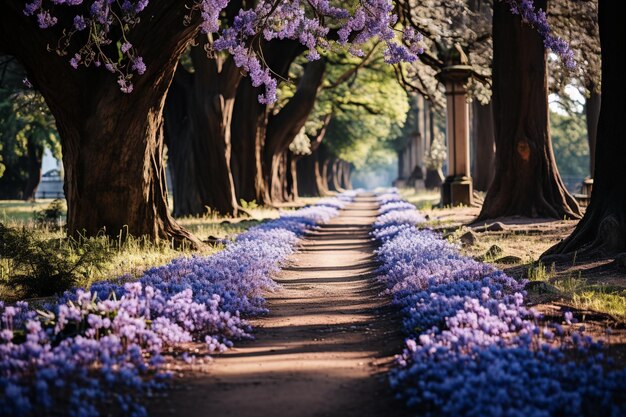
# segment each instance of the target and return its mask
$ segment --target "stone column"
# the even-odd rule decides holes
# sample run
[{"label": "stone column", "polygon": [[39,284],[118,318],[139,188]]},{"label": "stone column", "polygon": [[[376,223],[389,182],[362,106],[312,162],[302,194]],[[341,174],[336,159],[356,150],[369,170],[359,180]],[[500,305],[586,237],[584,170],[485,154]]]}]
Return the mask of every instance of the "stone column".
[{"label": "stone column", "polygon": [[465,85],[472,74],[472,67],[465,65],[454,65],[442,69],[438,75],[438,79],[445,85],[447,103],[446,114],[446,132],[448,148],[448,175],[442,186],[442,204],[455,206],[460,205],[472,205],[473,198],[472,180],[470,174],[470,132],[469,105],[467,101]]}]

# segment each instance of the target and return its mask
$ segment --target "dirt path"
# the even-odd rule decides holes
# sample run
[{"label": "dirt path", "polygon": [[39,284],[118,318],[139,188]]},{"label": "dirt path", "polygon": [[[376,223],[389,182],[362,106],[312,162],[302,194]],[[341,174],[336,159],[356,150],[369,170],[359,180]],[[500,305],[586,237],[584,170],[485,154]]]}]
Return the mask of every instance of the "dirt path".
[{"label": "dirt path", "polygon": [[301,250],[290,258],[289,265],[275,279],[285,288],[268,297],[270,315],[254,320],[256,340],[238,344],[236,348],[217,357],[206,373],[189,377],[156,406],[152,405],[150,415],[168,415],[234,417],[332,416],[343,417],[401,416],[405,413],[390,392],[384,374],[394,354],[399,351],[402,341],[396,314],[383,297],[379,297],[380,288],[376,286],[373,273],[375,266],[372,252],[374,248],[368,234],[376,214],[377,204],[372,196],[362,195],[331,222],[310,233],[302,243]]}]

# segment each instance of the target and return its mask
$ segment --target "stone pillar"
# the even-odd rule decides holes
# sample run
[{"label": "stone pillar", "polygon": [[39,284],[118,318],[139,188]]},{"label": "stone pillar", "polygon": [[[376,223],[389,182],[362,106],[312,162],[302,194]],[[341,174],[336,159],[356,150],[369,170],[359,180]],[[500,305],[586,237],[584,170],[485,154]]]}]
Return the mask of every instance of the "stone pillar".
[{"label": "stone pillar", "polygon": [[465,85],[472,74],[472,67],[465,65],[456,65],[443,68],[437,77],[445,86],[447,104],[446,113],[446,132],[448,148],[448,175],[442,186],[442,204],[455,206],[460,205],[471,205],[473,201],[473,193],[472,180],[470,174],[470,130],[469,105],[467,101]]}]

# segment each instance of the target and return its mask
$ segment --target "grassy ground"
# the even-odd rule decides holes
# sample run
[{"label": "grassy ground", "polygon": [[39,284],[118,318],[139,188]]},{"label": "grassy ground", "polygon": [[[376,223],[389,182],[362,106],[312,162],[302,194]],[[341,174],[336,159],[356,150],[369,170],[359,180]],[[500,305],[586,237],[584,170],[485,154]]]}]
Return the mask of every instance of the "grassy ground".
[{"label": "grassy ground", "polygon": [[626,274],[612,265],[612,260],[602,259],[582,262],[574,260],[571,264],[549,265],[542,264],[539,259],[542,253],[571,233],[577,221],[562,221],[547,219],[529,219],[518,217],[496,219],[501,226],[501,230],[481,230],[479,226],[489,226],[495,222],[468,227],[479,213],[480,209],[471,207],[455,208],[436,208],[433,203],[438,202],[438,194],[431,192],[417,192],[410,189],[400,190],[403,197],[417,206],[427,216],[428,221],[425,226],[440,230],[450,240],[459,244],[466,255],[493,264],[513,276],[540,282],[529,287],[528,300],[541,308],[547,305],[555,303],[564,308],[569,307],[608,315],[620,323],[626,323]]},{"label": "grassy ground", "polygon": [[435,205],[439,204],[441,196],[439,190],[422,190],[418,191],[414,188],[401,188],[400,191],[401,196],[407,201],[415,205],[420,210],[426,209],[430,209]]},{"label": "grassy ground", "polygon": [[[194,255],[208,255],[220,250],[224,245],[218,244],[211,244],[199,251],[192,251],[187,248],[174,249],[169,242],[149,242],[144,239],[131,237],[121,244],[114,239],[102,236],[95,238],[106,250],[106,260],[100,268],[90,268],[80,280],[79,285],[86,286],[98,280],[109,279],[128,274],[137,278],[148,268],[165,264],[175,258]],[[177,219],[181,224],[202,240],[211,241],[218,239],[232,239],[237,235],[262,222],[279,216],[280,210],[250,205],[246,207],[246,213],[238,217],[225,217],[209,213],[204,216]],[[35,220],[36,215],[50,206],[52,200],[40,200],[36,202],[10,201],[0,201],[0,223],[12,228],[24,228],[32,232],[37,239],[58,242],[59,249],[74,255],[72,244],[68,243],[61,225],[65,222],[65,204],[57,225],[53,222],[43,226],[38,224]],[[20,295],[15,289],[7,284],[7,276],[18,273],[9,260],[0,258],[0,299],[10,300]],[[315,200],[307,200],[308,204]]]}]

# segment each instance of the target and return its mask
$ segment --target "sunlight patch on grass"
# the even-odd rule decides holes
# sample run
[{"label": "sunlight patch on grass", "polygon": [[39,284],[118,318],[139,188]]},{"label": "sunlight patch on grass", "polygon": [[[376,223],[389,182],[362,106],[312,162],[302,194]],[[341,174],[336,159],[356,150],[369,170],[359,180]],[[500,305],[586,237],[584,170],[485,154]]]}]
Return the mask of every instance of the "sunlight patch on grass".
[{"label": "sunlight patch on grass", "polygon": [[431,209],[435,206],[439,204],[441,197],[439,190],[419,190],[419,191],[414,188],[401,188],[399,191],[403,199],[416,206],[418,210]]},{"label": "sunlight patch on grass", "polygon": [[[19,222],[27,224],[34,222],[34,217],[36,213],[45,210],[55,199],[42,199],[35,201],[11,200],[0,200],[0,222],[4,223]],[[63,206],[65,207],[65,201],[63,201]]]},{"label": "sunlight patch on grass", "polygon": [[[106,255],[108,259],[102,268],[96,269],[89,269],[88,273],[81,279],[79,284],[86,287],[95,282],[127,275],[131,278],[140,276],[149,268],[166,264],[176,258],[195,256],[208,256],[222,249],[224,244],[211,244],[197,252],[185,247],[175,249],[170,241],[151,242],[144,237],[130,236],[124,240],[101,235],[91,238],[102,242],[104,247],[108,248]],[[236,218],[223,216],[209,212],[204,216],[180,218],[178,222],[203,241],[213,238],[231,240],[241,233],[267,220],[279,217],[281,211],[291,210],[290,208],[278,209],[260,206],[249,205],[245,213]],[[0,201],[0,222],[11,228],[25,228],[32,231],[38,239],[57,242],[60,250],[65,249],[70,252],[71,244],[67,238],[63,227],[52,224],[38,224],[35,220],[35,215],[49,207],[53,200],[41,200],[33,202],[14,201]],[[12,274],[22,274],[26,272],[13,270],[9,260],[0,258],[0,300],[10,300],[19,295],[16,290],[7,285],[7,275]],[[310,199],[312,204],[317,199]],[[65,223],[63,217],[60,223]]]},{"label": "sunlight patch on grass", "polygon": [[530,266],[528,269],[527,279],[530,281],[538,281],[549,282],[556,275],[554,263],[549,269],[543,263],[539,262],[539,263]]}]

